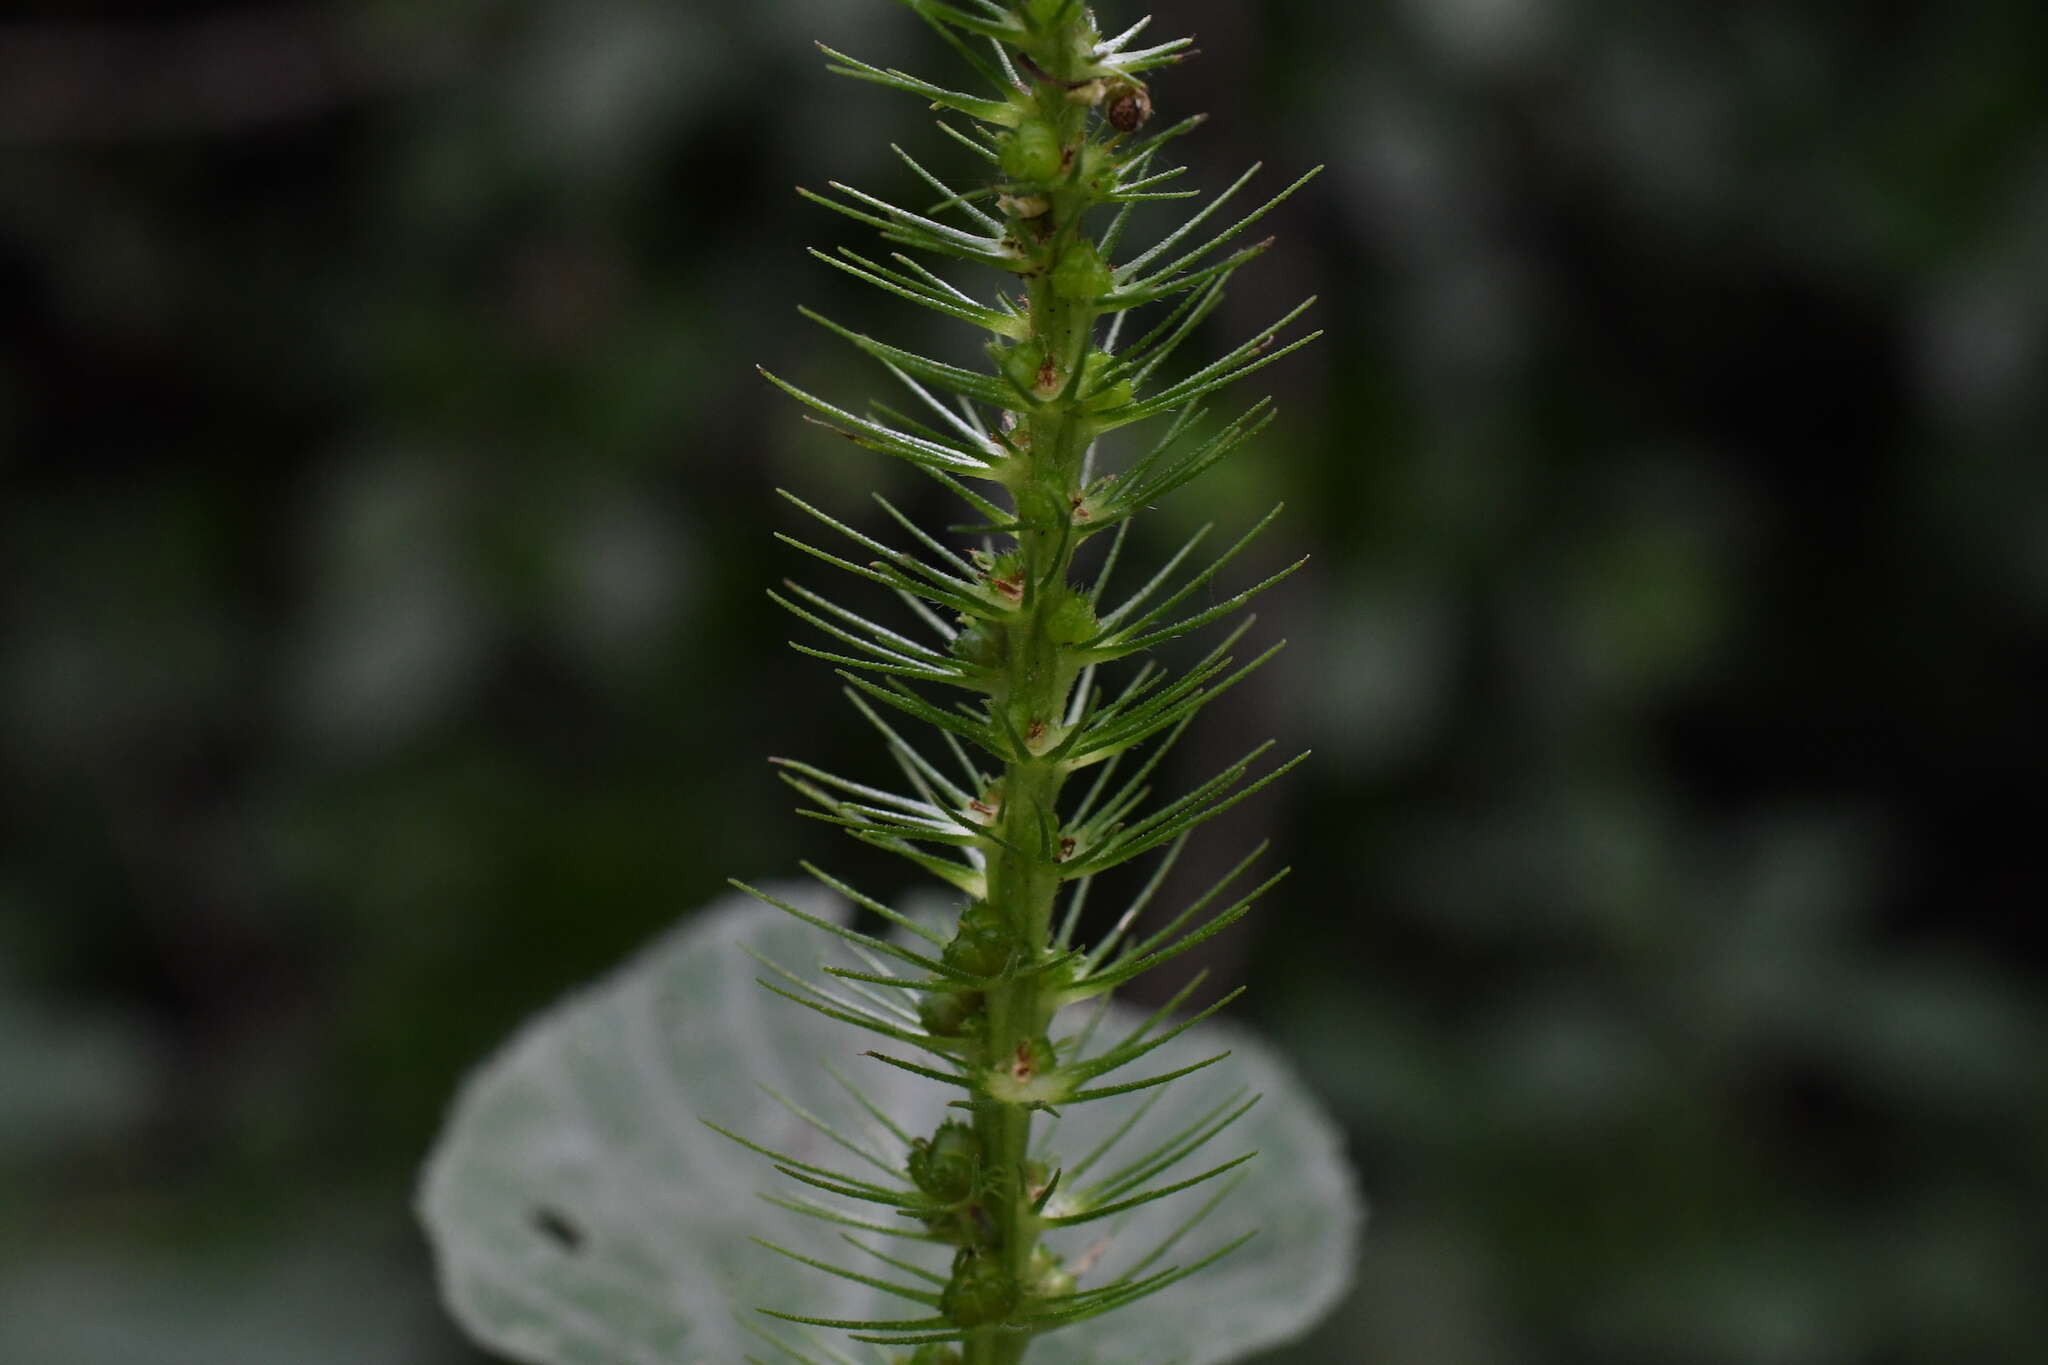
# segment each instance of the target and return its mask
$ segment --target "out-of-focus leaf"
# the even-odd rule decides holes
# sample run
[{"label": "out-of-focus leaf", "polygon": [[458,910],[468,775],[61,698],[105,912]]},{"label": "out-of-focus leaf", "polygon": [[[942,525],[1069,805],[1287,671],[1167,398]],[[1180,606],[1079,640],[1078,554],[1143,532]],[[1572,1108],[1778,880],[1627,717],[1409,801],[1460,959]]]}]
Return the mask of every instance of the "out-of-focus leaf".
[{"label": "out-of-focus leaf", "polygon": [[[686,1365],[739,1359],[757,1305],[828,1317],[903,1314],[876,1292],[799,1268],[747,1242],[758,1235],[831,1260],[858,1258],[818,1225],[760,1201],[754,1192],[813,1196],[780,1180],[764,1161],[702,1127],[704,1118],[803,1160],[854,1171],[861,1165],[760,1090],[769,1086],[898,1161],[902,1147],[865,1118],[822,1069],[826,1061],[859,1081],[870,1100],[911,1133],[930,1130],[949,1096],[941,1088],[861,1059],[862,1036],[760,991],[740,943],[798,970],[812,966],[831,941],[755,902],[724,900],[696,915],[606,980],[538,1017],[468,1082],[424,1174],[420,1202],[450,1308],[479,1342],[531,1365]],[[1315,1322],[1348,1285],[1360,1207],[1335,1128],[1280,1059],[1238,1028],[1206,1023],[1160,1049],[1152,1059],[1166,1072],[1228,1047],[1231,1059],[1177,1083],[1091,1175],[1146,1151],[1242,1086],[1264,1101],[1214,1145],[1159,1176],[1182,1179],[1225,1157],[1258,1149],[1241,1186],[1150,1270],[1192,1261],[1256,1225],[1263,1234],[1195,1279],[1104,1318],[1062,1331],[1043,1351],[1073,1365],[1152,1361],[1212,1365],[1290,1340]],[[1069,1264],[1089,1265],[1082,1286],[1104,1283],[1135,1263],[1209,1197],[1194,1191],[1065,1233]],[[1076,1107],[1056,1133],[1055,1151],[1071,1161],[1084,1155],[1144,1101],[1144,1096]],[[887,1249],[943,1273],[946,1249],[902,1242]],[[1114,1038],[1141,1016],[1115,1007],[1098,1034]],[[778,893],[817,913],[844,913],[837,905],[787,889]],[[874,1206],[843,1205],[852,1217],[888,1221]]]},{"label": "out-of-focus leaf", "polygon": [[388,1257],[380,1236],[369,1237],[349,1219],[314,1214],[295,1224],[302,1241],[288,1248],[274,1244],[232,1250],[189,1243],[109,1249],[104,1233],[40,1242],[18,1259],[0,1256],[0,1361],[30,1365],[363,1365],[429,1365],[447,1357],[431,1318],[431,1296]]},{"label": "out-of-focus leaf", "polygon": [[9,1079],[0,1089],[0,1174],[18,1161],[129,1133],[146,1115],[154,1088],[160,1081],[159,1060],[147,1034],[130,1020],[72,1010],[44,1009],[9,995],[5,981],[0,981],[0,1075]]}]

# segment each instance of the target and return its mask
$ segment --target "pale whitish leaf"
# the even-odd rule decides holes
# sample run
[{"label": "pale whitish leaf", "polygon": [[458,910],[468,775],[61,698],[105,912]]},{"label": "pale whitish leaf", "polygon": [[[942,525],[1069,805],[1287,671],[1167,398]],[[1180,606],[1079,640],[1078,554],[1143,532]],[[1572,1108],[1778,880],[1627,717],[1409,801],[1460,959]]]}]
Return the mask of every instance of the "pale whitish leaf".
[{"label": "pale whitish leaf", "polygon": [[[839,1264],[861,1260],[825,1226],[761,1202],[757,1190],[834,1207],[863,1220],[892,1222],[894,1215],[785,1182],[764,1160],[706,1130],[701,1117],[803,1160],[870,1178],[879,1175],[758,1089],[766,1084],[894,1161],[902,1151],[823,1071],[827,1062],[860,1083],[874,1103],[910,1132],[930,1132],[955,1092],[861,1058],[869,1039],[760,990],[741,943],[793,968],[844,961],[830,937],[755,901],[723,898],[606,979],[538,1017],[468,1081],[425,1171],[419,1202],[451,1310],[483,1345],[531,1365],[723,1365],[753,1349],[740,1321],[760,1305],[821,1317],[900,1317],[910,1305],[790,1263],[748,1242],[759,1235]],[[1336,1130],[1280,1059],[1240,1028],[1208,1021],[1148,1056],[1148,1069],[1172,1070],[1229,1048],[1232,1058],[1173,1085],[1090,1174],[1096,1179],[1134,1160],[1240,1087],[1266,1098],[1218,1140],[1147,1184],[1168,1183],[1255,1148],[1242,1185],[1149,1272],[1192,1261],[1255,1226],[1262,1234],[1196,1279],[1100,1319],[1058,1331],[1035,1353],[1071,1365],[1166,1361],[1211,1365],[1275,1346],[1311,1326],[1347,1285],[1360,1209]],[[1133,1266],[1213,1193],[1206,1187],[1055,1235],[1055,1246],[1077,1263],[1103,1240],[1082,1287],[1102,1285]],[[1133,1113],[1145,1095],[1074,1107],[1055,1133],[1054,1154],[1077,1161]],[[948,1249],[892,1239],[889,1253],[943,1274]],[[775,893],[817,914],[845,914],[814,888],[777,887]],[[1117,1006],[1095,1036],[1119,1039],[1144,1015]],[[865,1364],[885,1358],[839,1338],[828,1343]],[[1087,1018],[1080,1006],[1060,1019],[1056,1032],[1079,1031]]]}]

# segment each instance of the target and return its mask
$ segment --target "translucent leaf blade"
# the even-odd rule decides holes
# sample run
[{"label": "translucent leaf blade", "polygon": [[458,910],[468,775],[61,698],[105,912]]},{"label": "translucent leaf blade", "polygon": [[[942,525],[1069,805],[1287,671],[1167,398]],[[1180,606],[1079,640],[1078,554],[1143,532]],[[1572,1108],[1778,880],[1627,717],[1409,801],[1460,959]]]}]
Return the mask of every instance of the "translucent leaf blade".
[{"label": "translucent leaf blade", "polygon": [[[730,896],[692,917],[609,977],[538,1016],[467,1082],[423,1175],[419,1201],[451,1311],[481,1344],[527,1365],[708,1365],[760,1352],[742,1321],[756,1305],[826,1319],[900,1319],[904,1305],[869,1287],[814,1272],[751,1244],[759,1236],[828,1260],[844,1258],[836,1227],[789,1211],[790,1205],[827,1206],[874,1222],[875,1210],[787,1183],[763,1160],[701,1126],[706,1117],[777,1150],[830,1165],[845,1154],[758,1087],[764,1084],[887,1151],[901,1145],[852,1102],[825,1068],[836,1067],[907,1132],[929,1131],[957,1092],[861,1059],[865,1036],[761,992],[741,943],[796,967],[841,960],[836,939],[764,905]],[[1268,1350],[1306,1331],[1348,1286],[1360,1211],[1338,1134],[1283,1061],[1242,1029],[1208,1020],[1158,1049],[1147,1062],[1167,1071],[1229,1049],[1229,1061],[1179,1080],[1137,1118],[1106,1161],[1149,1151],[1240,1089],[1266,1098],[1216,1142],[1145,1183],[1165,1185],[1251,1149],[1262,1155],[1231,1173],[1243,1183],[1154,1261],[1147,1258],[1212,1197],[1208,1185],[1052,1236],[1072,1264],[1107,1234],[1108,1245],[1082,1279],[1083,1290],[1196,1262],[1257,1226],[1262,1234],[1186,1283],[1058,1331],[1042,1353],[1073,1365],[1160,1359],[1212,1365]],[[1054,1152],[1076,1160],[1132,1117],[1150,1092],[1069,1109],[1052,1140]],[[790,1341],[819,1360],[885,1358],[828,1330],[789,1326]],[[844,909],[814,888],[779,886],[774,892],[818,915],[844,920]],[[943,1274],[946,1248],[892,1241],[890,1254]],[[1120,1038],[1145,1015],[1113,1004],[1098,1036]],[[790,1197],[779,1209],[756,1193]]]},{"label": "translucent leaf blade", "polygon": [[[864,1036],[760,990],[742,943],[797,965],[839,959],[829,936],[738,895],[721,898],[606,978],[537,1016],[467,1081],[424,1172],[417,1205],[434,1248],[444,1298],[457,1319],[482,1345],[528,1365],[688,1365],[736,1360],[755,1347],[736,1317],[759,1304],[802,1308],[826,1316],[871,1316],[885,1301],[878,1292],[804,1271],[748,1243],[750,1235],[800,1240],[825,1227],[765,1205],[755,1192],[815,1195],[783,1181],[765,1161],[703,1128],[698,1116],[722,1123],[772,1148],[830,1164],[836,1150],[755,1086],[761,1082],[851,1126],[866,1124],[818,1064],[827,1059],[849,1071],[886,1112],[921,1124],[938,1110],[935,1088],[857,1060]],[[775,893],[818,914],[844,918],[840,904],[811,886],[783,885]]]}]

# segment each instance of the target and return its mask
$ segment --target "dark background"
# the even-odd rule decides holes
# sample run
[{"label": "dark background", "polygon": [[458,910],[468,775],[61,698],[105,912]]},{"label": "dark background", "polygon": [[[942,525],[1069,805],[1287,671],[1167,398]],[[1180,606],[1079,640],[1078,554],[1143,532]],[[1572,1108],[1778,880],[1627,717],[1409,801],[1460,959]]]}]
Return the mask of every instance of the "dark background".
[{"label": "dark background", "polygon": [[[1324,161],[1207,341],[1245,336],[1309,291],[1330,337],[1267,374],[1285,412],[1267,439],[1146,523],[1148,552],[1211,515],[1229,532],[1283,496],[1292,507],[1242,579],[1307,549],[1315,560],[1261,610],[1291,650],[1215,712],[1174,765],[1181,782],[1267,733],[1320,757],[1227,823],[1209,860],[1270,835],[1298,876],[1210,957],[1346,1122],[1376,1213],[1355,1297],[1288,1361],[1403,1365],[1969,1365],[2048,1360],[2041,812],[2048,604],[2048,11],[2035,0],[1889,5],[1573,0],[1161,1],[1163,30],[1198,32],[1204,59],[1154,82],[1161,116],[1216,115],[1187,149],[1209,189],[1260,157],[1272,188]],[[800,299],[908,342],[963,343],[805,259],[800,247],[869,241],[788,192],[830,178],[915,196],[890,139],[963,169],[915,102],[825,76],[810,37],[938,75],[957,64],[884,0],[518,0],[287,6],[13,2],[0,23],[0,1356],[27,1365],[451,1365],[473,1359],[436,1311],[408,1187],[456,1079],[517,1021],[712,896],[726,875],[777,876],[808,855],[875,879],[895,876],[796,817],[760,757],[787,752],[878,775],[880,759],[760,593],[799,565],[777,484],[851,516],[879,486],[943,517],[913,475],[829,440],[750,373],[758,360],[846,401],[886,381],[793,313]]]}]

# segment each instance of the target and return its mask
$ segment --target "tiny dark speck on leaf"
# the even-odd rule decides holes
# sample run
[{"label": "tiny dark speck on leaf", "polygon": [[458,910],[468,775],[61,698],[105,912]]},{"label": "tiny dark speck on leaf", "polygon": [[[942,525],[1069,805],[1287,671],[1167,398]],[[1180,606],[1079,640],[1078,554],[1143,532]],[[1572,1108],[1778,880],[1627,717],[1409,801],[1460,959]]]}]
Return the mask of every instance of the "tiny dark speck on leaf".
[{"label": "tiny dark speck on leaf", "polygon": [[580,1251],[587,1238],[582,1229],[567,1216],[555,1209],[544,1206],[536,1206],[531,1213],[531,1221],[536,1230],[563,1251],[573,1253]]}]

